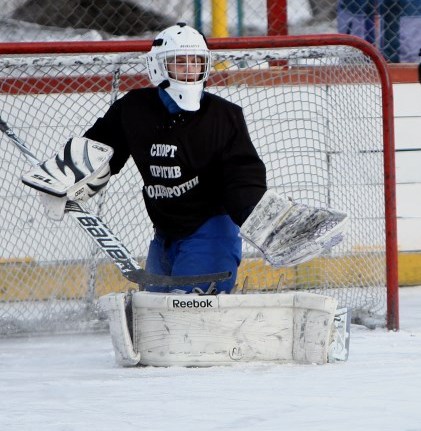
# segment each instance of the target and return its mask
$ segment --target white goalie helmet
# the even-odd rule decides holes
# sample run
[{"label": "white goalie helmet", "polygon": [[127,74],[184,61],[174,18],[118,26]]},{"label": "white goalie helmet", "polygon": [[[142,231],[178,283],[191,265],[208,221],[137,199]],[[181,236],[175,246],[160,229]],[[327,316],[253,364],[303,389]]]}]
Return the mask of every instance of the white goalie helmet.
[{"label": "white goalie helmet", "polygon": [[178,23],[177,25],[169,27],[157,35],[150,51],[147,55],[147,64],[149,77],[152,83],[164,89],[182,110],[193,111],[200,109],[200,101],[209,73],[211,61],[211,54],[204,37],[199,31],[183,23]]}]

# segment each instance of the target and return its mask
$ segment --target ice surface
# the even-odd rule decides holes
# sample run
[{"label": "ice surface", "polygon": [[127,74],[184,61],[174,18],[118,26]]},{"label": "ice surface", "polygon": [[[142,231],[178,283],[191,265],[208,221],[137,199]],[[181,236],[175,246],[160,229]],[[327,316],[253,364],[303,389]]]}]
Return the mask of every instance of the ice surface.
[{"label": "ice surface", "polygon": [[167,430],[174,431],[234,430],[341,431],[421,431],[420,395],[421,391],[421,287],[401,289],[401,331],[389,332],[383,329],[370,330],[353,324],[351,331],[351,348],[348,362],[323,365],[296,365],[242,364],[231,367],[193,368],[120,368],[115,365],[109,334],[0,339],[0,430],[85,431]]}]

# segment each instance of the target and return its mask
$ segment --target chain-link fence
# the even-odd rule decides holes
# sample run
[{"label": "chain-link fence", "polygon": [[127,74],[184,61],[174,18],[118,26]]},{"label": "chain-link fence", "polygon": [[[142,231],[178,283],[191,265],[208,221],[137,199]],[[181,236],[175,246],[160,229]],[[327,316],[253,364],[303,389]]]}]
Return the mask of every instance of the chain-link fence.
[{"label": "chain-link fence", "polygon": [[0,0],[0,41],[96,40],[122,38],[151,38],[160,30],[178,21],[184,21],[203,31],[206,35],[218,37],[276,34],[343,33],[357,35],[377,45],[389,62],[418,62],[421,45],[421,0],[234,0]]}]

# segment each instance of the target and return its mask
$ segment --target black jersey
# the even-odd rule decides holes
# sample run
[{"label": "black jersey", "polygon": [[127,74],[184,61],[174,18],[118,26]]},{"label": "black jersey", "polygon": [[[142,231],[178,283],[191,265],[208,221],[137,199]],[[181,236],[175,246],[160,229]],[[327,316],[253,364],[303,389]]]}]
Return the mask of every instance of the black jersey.
[{"label": "black jersey", "polygon": [[198,111],[170,114],[160,98],[157,87],[131,91],[113,104],[105,115],[99,118],[84,136],[112,146],[115,151],[110,163],[112,174],[117,174],[131,155],[144,180],[143,194],[148,213],[155,227],[170,237],[182,237],[192,233],[209,218],[218,214],[228,213],[237,224],[242,223],[241,216],[245,209],[256,205],[266,190],[266,177],[264,164],[259,158],[250,138],[241,108],[215,95],[205,92]]}]

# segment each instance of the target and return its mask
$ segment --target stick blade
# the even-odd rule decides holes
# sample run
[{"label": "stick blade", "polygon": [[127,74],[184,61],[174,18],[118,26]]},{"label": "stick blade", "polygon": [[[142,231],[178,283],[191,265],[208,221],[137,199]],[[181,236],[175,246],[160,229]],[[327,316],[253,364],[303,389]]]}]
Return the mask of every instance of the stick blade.
[{"label": "stick blade", "polygon": [[170,287],[189,286],[204,283],[209,283],[227,280],[232,276],[231,272],[223,272],[198,275],[174,276],[162,275],[149,273],[142,269],[137,269],[125,273],[126,278],[133,282],[138,284],[142,288],[155,286],[162,287]]}]

